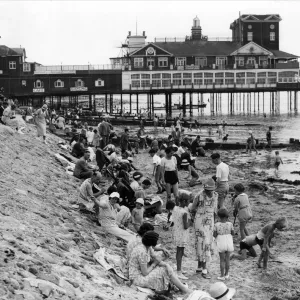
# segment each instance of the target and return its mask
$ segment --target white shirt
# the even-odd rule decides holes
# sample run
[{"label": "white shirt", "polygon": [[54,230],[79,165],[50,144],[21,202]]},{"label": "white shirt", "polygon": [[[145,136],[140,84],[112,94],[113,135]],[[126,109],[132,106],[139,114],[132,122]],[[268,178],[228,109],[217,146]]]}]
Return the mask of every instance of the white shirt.
[{"label": "white shirt", "polygon": [[179,157],[181,157],[181,155],[186,151],[180,146],[177,151],[178,152],[176,152]]},{"label": "white shirt", "polygon": [[130,185],[130,186],[134,192],[135,191],[136,191],[140,189],[140,186],[138,182],[134,180],[133,180]]},{"label": "white shirt", "polygon": [[94,136],[94,132],[92,131],[87,131],[86,135],[88,143],[92,143],[93,141]]},{"label": "white shirt", "polygon": [[155,166],[160,166],[161,164],[161,159],[156,153],[153,157],[153,164],[157,165]]},{"label": "white shirt", "polygon": [[229,168],[228,165],[222,162],[216,167],[216,177],[221,179],[219,180],[221,181],[228,181],[229,172]]},{"label": "white shirt", "polygon": [[171,159],[167,159],[166,157],[162,158],[161,162],[161,166],[165,168],[165,171],[175,171],[177,166],[177,161],[176,157],[172,156]]}]

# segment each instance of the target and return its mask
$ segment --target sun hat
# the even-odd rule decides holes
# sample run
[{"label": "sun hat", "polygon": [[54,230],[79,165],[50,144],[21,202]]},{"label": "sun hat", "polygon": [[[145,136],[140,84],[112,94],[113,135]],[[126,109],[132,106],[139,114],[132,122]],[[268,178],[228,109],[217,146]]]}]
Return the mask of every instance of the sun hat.
[{"label": "sun hat", "polygon": [[209,294],[215,299],[220,300],[229,300],[233,297],[236,292],[237,291],[233,288],[229,288],[222,282],[217,282],[210,286]]},{"label": "sun hat", "polygon": [[183,159],[181,163],[181,166],[188,166],[190,164],[187,159]]},{"label": "sun hat", "polygon": [[142,198],[138,198],[136,201],[136,203],[138,203],[144,206],[144,200]]},{"label": "sun hat", "polygon": [[213,179],[211,178],[210,178],[206,180],[204,184],[204,189],[207,190],[211,190],[211,191],[215,190],[215,183]]},{"label": "sun hat", "polygon": [[133,157],[129,157],[126,159],[130,162],[132,162],[133,161]]},{"label": "sun hat", "polygon": [[120,194],[118,192],[114,192],[110,194],[109,197],[110,198],[118,198],[119,199],[120,198]]},{"label": "sun hat", "polygon": [[196,290],[194,291],[190,294],[186,300],[214,300],[207,292],[199,290]]},{"label": "sun hat", "polygon": [[48,108],[47,104],[45,104],[41,107],[44,108],[48,109],[46,108]]},{"label": "sun hat", "polygon": [[140,172],[137,171],[133,173],[133,178],[135,179],[139,179],[143,177],[143,174]]},{"label": "sun hat", "polygon": [[249,130],[248,133],[251,134],[252,134],[252,130]]}]

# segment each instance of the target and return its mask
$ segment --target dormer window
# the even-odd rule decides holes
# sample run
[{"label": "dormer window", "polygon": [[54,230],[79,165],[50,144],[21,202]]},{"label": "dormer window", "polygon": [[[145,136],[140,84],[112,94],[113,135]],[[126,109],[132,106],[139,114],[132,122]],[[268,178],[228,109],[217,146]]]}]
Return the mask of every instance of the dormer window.
[{"label": "dormer window", "polygon": [[134,67],[137,68],[142,68],[143,66],[143,58],[134,58]]},{"label": "dormer window", "polygon": [[60,88],[64,87],[64,82],[59,79],[55,81],[54,84],[55,88]]},{"label": "dormer window", "polygon": [[36,80],[34,83],[34,88],[43,88],[44,86],[43,82],[40,80]]},{"label": "dormer window", "polygon": [[159,57],[158,60],[158,66],[161,67],[167,67],[168,65],[168,58],[166,57]]},{"label": "dormer window", "polygon": [[147,58],[147,66],[149,67],[150,66],[154,66],[155,64],[154,58]]},{"label": "dormer window", "polygon": [[84,87],[84,81],[83,81],[80,79],[78,79],[75,83],[75,87]]}]

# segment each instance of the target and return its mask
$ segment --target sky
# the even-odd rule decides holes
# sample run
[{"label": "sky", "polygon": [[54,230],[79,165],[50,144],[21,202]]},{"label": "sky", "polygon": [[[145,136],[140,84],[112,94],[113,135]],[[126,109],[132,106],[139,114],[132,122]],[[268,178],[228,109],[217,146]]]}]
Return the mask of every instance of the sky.
[{"label": "sky", "polygon": [[280,14],[282,20],[280,24],[280,50],[300,56],[300,24],[299,19],[300,1],[188,1],[51,1],[0,1],[0,44],[10,47],[22,47],[26,49],[27,61],[36,62],[46,65],[55,65],[110,64],[109,57],[116,57],[121,54],[120,45],[124,43],[130,30],[134,35],[137,26],[137,33],[141,35],[144,30],[147,36],[147,42],[153,42],[155,37],[184,37],[191,34],[192,20],[197,15],[199,19],[203,34],[209,37],[231,37],[230,23],[234,21],[240,14]]}]

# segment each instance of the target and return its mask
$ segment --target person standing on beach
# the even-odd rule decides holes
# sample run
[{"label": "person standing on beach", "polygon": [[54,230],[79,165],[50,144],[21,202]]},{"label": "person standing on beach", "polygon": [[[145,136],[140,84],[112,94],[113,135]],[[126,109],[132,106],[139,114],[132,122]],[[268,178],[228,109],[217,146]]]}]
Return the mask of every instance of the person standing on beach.
[{"label": "person standing on beach", "polygon": [[258,152],[255,145],[256,143],[256,141],[253,135],[253,133],[250,129],[249,131],[249,135],[250,135],[248,139],[247,140],[246,152],[248,152],[248,149],[251,155],[251,153],[252,147],[256,152],[257,155],[258,153]]},{"label": "person standing on beach", "polygon": [[46,139],[46,119],[49,119],[49,115],[47,111],[48,106],[45,104],[43,106],[34,113],[34,121],[37,127],[37,131],[38,137],[41,136],[43,137],[43,141],[46,145],[47,144]]},{"label": "person standing on beach", "polygon": [[[102,147],[100,148],[104,149],[108,143],[110,132],[110,127],[108,123],[103,118],[101,123],[99,123],[98,128],[99,133],[102,139]],[[101,141],[100,142],[101,144]]]},{"label": "person standing on beach", "polygon": [[275,156],[276,154],[275,159],[275,175],[278,176],[279,166],[281,164],[283,164],[283,162],[280,156],[279,155],[279,151],[275,151]]},{"label": "person standing on beach", "polygon": [[272,152],[272,147],[271,134],[272,128],[270,125],[269,129],[266,134],[267,145],[266,147],[265,150],[267,147],[268,146]]},{"label": "person standing on beach", "polygon": [[125,129],[120,138],[120,147],[122,152],[124,152],[131,149],[128,148],[130,147],[129,142],[129,132],[128,128],[125,128]]},{"label": "person standing on beach", "polygon": [[229,190],[229,186],[228,182],[229,178],[229,166],[221,161],[221,158],[219,153],[213,153],[211,156],[212,162],[217,166],[216,169],[216,191],[218,194],[218,209],[224,207],[224,203]]}]

